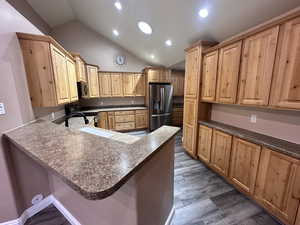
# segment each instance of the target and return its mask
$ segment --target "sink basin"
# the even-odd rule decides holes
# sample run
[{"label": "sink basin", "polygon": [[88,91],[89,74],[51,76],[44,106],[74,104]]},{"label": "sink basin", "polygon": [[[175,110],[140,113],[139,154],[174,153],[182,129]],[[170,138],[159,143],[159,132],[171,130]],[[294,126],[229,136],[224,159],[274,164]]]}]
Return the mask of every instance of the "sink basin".
[{"label": "sink basin", "polygon": [[84,128],[80,128],[79,130],[84,132],[99,136],[109,138],[113,136],[113,134],[109,132],[107,132],[97,129],[89,127],[82,127]]}]

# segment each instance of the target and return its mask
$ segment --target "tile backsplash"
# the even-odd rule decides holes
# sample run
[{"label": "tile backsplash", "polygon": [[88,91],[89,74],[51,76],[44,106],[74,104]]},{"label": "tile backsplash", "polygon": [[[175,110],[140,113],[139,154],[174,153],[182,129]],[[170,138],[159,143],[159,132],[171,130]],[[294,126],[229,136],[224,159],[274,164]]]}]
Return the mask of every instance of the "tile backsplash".
[{"label": "tile backsplash", "polygon": [[84,106],[113,106],[132,105],[141,105],[145,104],[145,98],[143,97],[123,97],[117,98],[113,97],[115,98],[104,98],[86,99],[82,99],[79,101],[79,105]]}]

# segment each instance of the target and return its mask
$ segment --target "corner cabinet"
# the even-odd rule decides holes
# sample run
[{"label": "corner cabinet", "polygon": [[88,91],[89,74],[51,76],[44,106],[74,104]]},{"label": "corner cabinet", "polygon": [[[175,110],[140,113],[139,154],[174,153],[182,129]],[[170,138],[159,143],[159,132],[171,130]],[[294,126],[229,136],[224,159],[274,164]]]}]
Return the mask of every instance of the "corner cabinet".
[{"label": "corner cabinet", "polygon": [[75,62],[73,56],[65,50],[54,40],[49,36],[25,34],[26,33],[17,33],[23,55],[28,84],[32,105],[35,107],[54,107],[60,105],[69,103],[78,100]]},{"label": "corner cabinet", "polygon": [[299,17],[285,23],[281,28],[279,38],[278,53],[277,58],[275,64],[274,79],[273,83],[272,92],[271,105],[276,107],[285,108],[300,109],[300,81],[299,77],[300,65],[300,17]]},{"label": "corner cabinet", "polygon": [[252,36],[248,38],[244,42],[242,60],[240,79],[239,92],[239,96],[238,103],[246,105],[261,105],[263,106],[268,105],[272,79],[274,63],[276,51],[279,28],[279,26],[277,26],[268,30]]},{"label": "corner cabinet", "polygon": [[100,97],[99,81],[98,72],[98,68],[97,66],[88,64],[89,65],[86,65],[87,72],[88,88],[88,94],[89,98],[96,98]]},{"label": "corner cabinet", "polygon": [[236,102],[238,81],[240,64],[240,60],[242,43],[241,41],[230,45],[220,49],[219,54],[218,78],[217,85],[217,102],[223,103],[227,103],[232,104]]}]

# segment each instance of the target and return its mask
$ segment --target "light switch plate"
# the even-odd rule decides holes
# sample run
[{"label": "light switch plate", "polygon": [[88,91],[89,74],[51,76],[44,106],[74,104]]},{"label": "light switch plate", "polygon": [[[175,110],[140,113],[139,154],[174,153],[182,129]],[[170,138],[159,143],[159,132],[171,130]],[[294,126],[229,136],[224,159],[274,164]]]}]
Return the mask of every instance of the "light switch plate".
[{"label": "light switch plate", "polygon": [[5,112],[5,108],[4,103],[0,103],[0,115],[3,115],[7,112]]},{"label": "light switch plate", "polygon": [[252,116],[251,114],[250,121],[252,123],[256,123],[257,121],[257,116],[253,114]]}]

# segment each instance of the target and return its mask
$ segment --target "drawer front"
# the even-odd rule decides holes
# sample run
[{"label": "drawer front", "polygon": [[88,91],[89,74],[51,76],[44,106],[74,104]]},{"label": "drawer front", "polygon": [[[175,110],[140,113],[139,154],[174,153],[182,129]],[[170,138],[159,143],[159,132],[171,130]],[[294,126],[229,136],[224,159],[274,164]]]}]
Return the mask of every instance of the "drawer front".
[{"label": "drawer front", "polygon": [[136,114],[143,114],[143,115],[147,114],[147,110],[136,110]]},{"label": "drawer front", "polygon": [[135,113],[135,111],[116,111],[115,113],[116,117],[118,115],[134,115]]},{"label": "drawer front", "polygon": [[115,122],[119,123],[128,122],[134,122],[135,120],[135,116],[133,115],[127,115],[125,116],[115,116]]},{"label": "drawer front", "polygon": [[116,130],[130,130],[135,129],[135,123],[133,122],[130,122],[126,123],[116,123],[115,126]]},{"label": "drawer front", "polygon": [[108,112],[109,117],[110,116],[114,116],[115,114],[115,112]]}]

